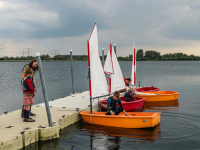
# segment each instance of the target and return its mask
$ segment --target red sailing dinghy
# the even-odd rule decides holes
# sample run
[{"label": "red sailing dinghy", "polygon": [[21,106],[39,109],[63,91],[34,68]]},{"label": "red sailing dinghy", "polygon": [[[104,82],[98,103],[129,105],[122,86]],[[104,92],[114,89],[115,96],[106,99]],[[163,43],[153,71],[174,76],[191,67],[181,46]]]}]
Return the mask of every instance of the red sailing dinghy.
[{"label": "red sailing dinghy", "polygon": [[159,91],[159,88],[151,86],[152,87],[143,87],[135,89],[136,92],[146,92],[153,91],[151,92],[155,91]]},{"label": "red sailing dinghy", "polygon": [[[142,111],[144,107],[144,105],[145,99],[143,98],[138,97],[134,97],[136,101],[126,102],[125,103],[125,99],[124,97],[120,97],[123,107],[124,107],[125,111],[129,112],[130,111]],[[101,109],[106,110],[107,110],[107,100],[102,100],[104,101],[100,101],[100,103]],[[133,100],[133,98],[130,99]]]},{"label": "red sailing dinghy", "polygon": [[[119,64],[113,48],[111,43],[110,45],[110,49],[108,52],[104,68],[105,73],[110,75],[109,83],[110,83],[109,89],[109,93],[111,94],[115,92],[126,88],[125,85],[124,80]],[[136,97],[135,100],[137,101],[125,102],[125,101],[124,97],[120,97],[123,106],[125,110],[125,111],[140,110],[142,109],[144,105],[145,99],[143,98]],[[99,102],[102,109],[107,109],[107,100],[104,100]]]}]

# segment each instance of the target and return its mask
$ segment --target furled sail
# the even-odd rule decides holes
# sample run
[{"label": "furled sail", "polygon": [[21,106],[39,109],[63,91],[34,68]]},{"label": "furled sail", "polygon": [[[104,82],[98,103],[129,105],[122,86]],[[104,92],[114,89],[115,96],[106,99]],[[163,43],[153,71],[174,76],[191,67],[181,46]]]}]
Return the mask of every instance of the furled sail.
[{"label": "furled sail", "polygon": [[135,86],[136,84],[136,57],[135,44],[135,36],[133,40],[134,45],[132,57],[132,68],[131,81],[132,79],[131,84]]},{"label": "furled sail", "polygon": [[90,69],[90,83],[89,81],[90,87],[90,97],[93,98],[99,97],[101,96],[108,95],[109,93],[108,84],[103,68],[99,55],[98,48],[98,41],[97,30],[97,26],[95,23],[95,25],[92,32],[89,40],[88,41],[88,65]]},{"label": "furled sail", "polygon": [[121,70],[121,69],[119,65],[118,61],[113,48],[112,45],[113,44],[110,44],[110,48],[107,55],[106,61],[104,67],[104,71],[108,74],[110,75],[109,84],[110,84],[109,91],[111,94],[115,92],[115,91],[119,91],[120,90],[125,89],[125,84]]}]

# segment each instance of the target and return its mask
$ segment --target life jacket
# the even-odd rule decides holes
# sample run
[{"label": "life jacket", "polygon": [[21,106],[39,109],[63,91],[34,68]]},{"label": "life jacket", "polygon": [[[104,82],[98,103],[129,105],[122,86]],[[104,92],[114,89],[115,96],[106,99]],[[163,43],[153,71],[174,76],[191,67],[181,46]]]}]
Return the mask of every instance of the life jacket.
[{"label": "life jacket", "polygon": [[131,95],[133,95],[131,91],[126,91],[124,97],[131,97]]},{"label": "life jacket", "polygon": [[[29,88],[27,84],[26,85],[26,81],[28,78],[32,81],[31,77],[25,77],[25,78],[21,80],[21,85],[23,90],[25,91],[29,91]],[[33,82],[32,83],[33,85]]]},{"label": "life jacket", "polygon": [[118,100],[114,100],[113,97],[111,97],[107,98],[111,100],[110,107],[111,110],[114,110],[118,108]]},{"label": "life jacket", "polygon": [[125,85],[128,86],[130,85],[125,82]]},{"label": "life jacket", "polygon": [[[22,72],[24,71],[24,68],[28,65],[30,69],[31,68],[29,65],[29,64],[27,64],[23,67]],[[33,78],[31,76],[30,79],[31,79],[34,88],[35,87],[33,83]],[[25,80],[26,79],[26,75],[25,75],[25,78],[21,80]],[[35,69],[32,68],[34,72],[35,75]],[[23,88],[23,85],[22,88]],[[21,81],[22,82],[22,81]],[[22,84],[22,83],[21,83]]]}]

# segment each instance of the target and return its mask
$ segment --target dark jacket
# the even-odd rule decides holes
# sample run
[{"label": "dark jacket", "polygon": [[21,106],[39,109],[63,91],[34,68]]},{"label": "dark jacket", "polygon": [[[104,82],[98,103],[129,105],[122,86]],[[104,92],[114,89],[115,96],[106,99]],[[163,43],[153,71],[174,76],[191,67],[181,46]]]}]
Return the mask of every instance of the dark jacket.
[{"label": "dark jacket", "polygon": [[124,109],[122,105],[121,100],[119,97],[118,100],[114,100],[113,97],[109,97],[107,101],[107,112],[113,113],[112,112],[112,110],[114,110],[118,108],[118,103],[120,106],[121,110],[125,110]]}]

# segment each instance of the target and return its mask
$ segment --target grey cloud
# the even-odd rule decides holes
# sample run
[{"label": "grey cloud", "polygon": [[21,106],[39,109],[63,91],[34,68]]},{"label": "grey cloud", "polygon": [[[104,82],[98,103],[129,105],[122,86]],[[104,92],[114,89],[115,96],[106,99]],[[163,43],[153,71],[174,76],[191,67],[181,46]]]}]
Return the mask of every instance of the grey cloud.
[{"label": "grey cloud", "polygon": [[[193,40],[199,40],[200,31],[198,27],[200,23],[200,1],[182,0],[112,0],[103,0],[99,1],[89,0],[85,1],[81,0],[66,1],[60,0],[55,1],[53,0],[19,0],[7,0],[14,5],[20,4],[19,7],[14,7],[10,10],[0,10],[1,23],[0,30],[0,38],[8,37],[9,38],[21,40],[30,40],[39,39],[43,40],[49,38],[56,39],[64,37],[68,37],[66,43],[63,43],[63,45],[67,44],[71,46],[71,42],[70,38],[74,40],[78,38],[79,42],[84,41],[76,49],[86,48],[85,43],[87,37],[91,32],[95,22],[97,22],[99,39],[99,47],[105,48],[109,47],[109,43],[116,43],[118,47],[126,50],[126,47],[130,47],[133,46],[133,34],[136,38],[136,46],[139,45],[157,47],[171,47],[180,46],[181,41],[182,39]],[[45,15],[40,18],[40,14],[47,12],[49,14],[45,21]],[[8,18],[13,15],[14,17]],[[62,43],[58,43],[59,46]]]},{"label": "grey cloud", "polygon": [[[26,3],[27,7],[29,7],[31,12],[31,9],[37,10],[38,8],[38,11],[51,11],[58,14],[59,18],[57,19],[59,19],[56,26],[50,27],[43,24],[38,21],[35,21],[35,17],[34,19],[26,19],[28,18],[16,20],[29,27],[30,27],[30,31],[24,31],[23,36],[23,37],[28,38],[45,38],[60,37],[79,36],[83,35],[91,31],[95,22],[99,23],[99,29],[103,29],[110,26],[106,23],[107,18],[106,15],[102,14],[94,9],[90,7],[85,3],[81,1],[77,1],[73,3],[69,1],[53,1],[55,2],[49,1],[44,1],[40,3],[39,4],[39,0],[37,3],[33,3],[33,5],[31,6],[32,3]],[[6,30],[4,29],[0,31],[2,33],[0,37],[11,37],[20,36],[22,32],[18,29],[9,29],[9,28]],[[31,31],[31,28],[34,28],[34,31]],[[14,25],[15,23],[15,19],[13,23]],[[17,10],[20,11],[22,10]]]}]

